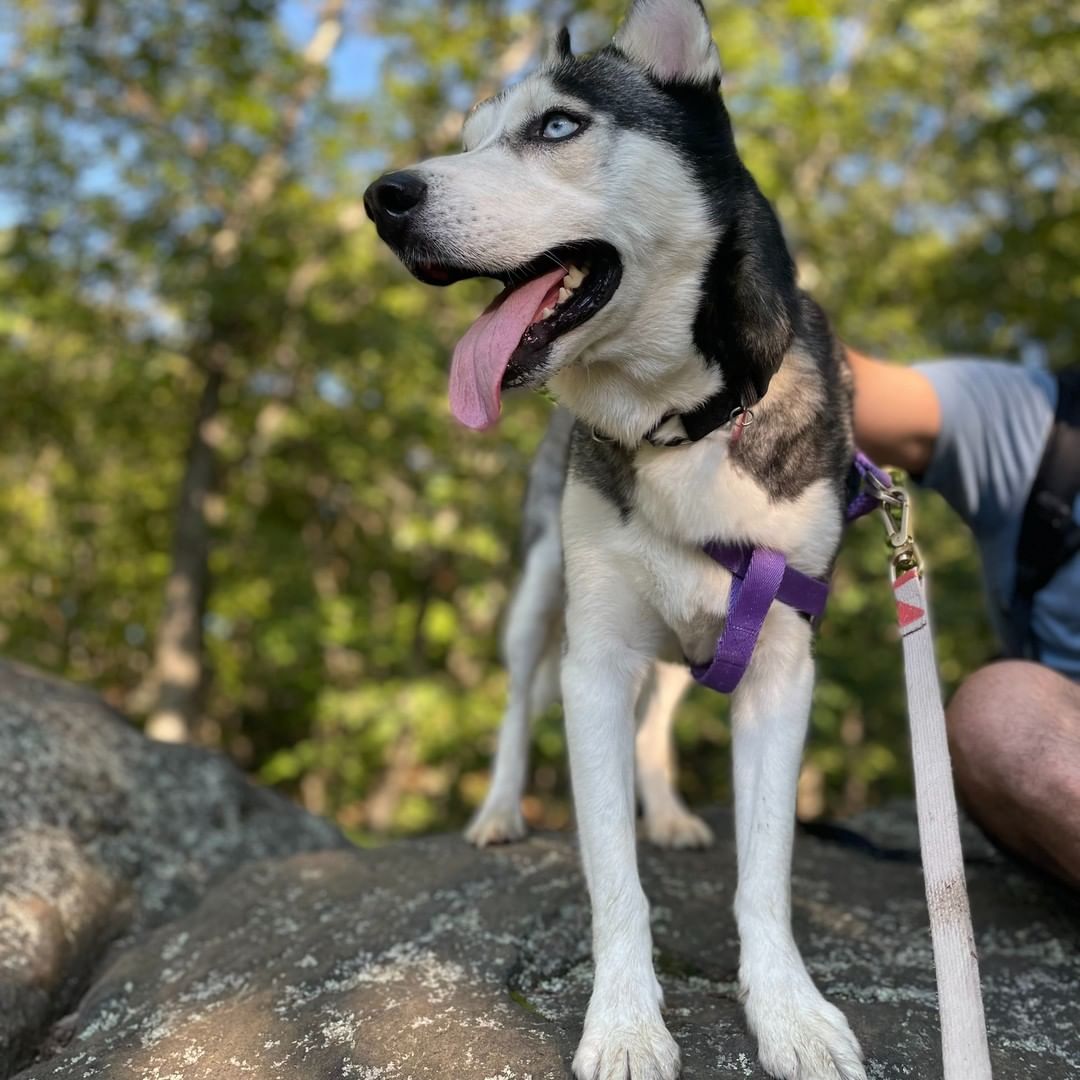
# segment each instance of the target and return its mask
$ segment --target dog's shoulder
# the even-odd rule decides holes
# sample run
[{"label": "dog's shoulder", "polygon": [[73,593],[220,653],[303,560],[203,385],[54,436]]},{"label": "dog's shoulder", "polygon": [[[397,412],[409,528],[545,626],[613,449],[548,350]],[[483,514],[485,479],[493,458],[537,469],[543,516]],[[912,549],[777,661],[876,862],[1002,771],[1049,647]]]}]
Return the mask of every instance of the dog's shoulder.
[{"label": "dog's shoulder", "polygon": [[793,343],[763,400],[754,408],[754,424],[732,449],[732,462],[755,479],[774,501],[795,499],[810,485],[823,479],[834,485],[839,495],[844,489],[854,452],[853,429],[853,379],[842,346],[833,334],[824,311],[808,294],[800,291],[798,317]]}]

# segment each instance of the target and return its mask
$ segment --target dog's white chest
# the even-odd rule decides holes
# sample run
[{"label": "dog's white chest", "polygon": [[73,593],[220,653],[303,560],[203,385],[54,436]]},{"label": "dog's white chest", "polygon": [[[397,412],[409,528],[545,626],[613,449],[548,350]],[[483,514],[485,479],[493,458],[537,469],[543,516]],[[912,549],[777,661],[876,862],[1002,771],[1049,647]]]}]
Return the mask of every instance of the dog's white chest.
[{"label": "dog's white chest", "polygon": [[644,449],[638,456],[635,509],[644,525],[654,532],[697,545],[718,540],[780,550],[794,566],[817,577],[826,573],[840,536],[841,522],[837,513],[835,493],[825,479],[810,484],[794,499],[774,500],[750,475],[731,460],[728,434],[720,431],[693,445],[667,450]]},{"label": "dog's white chest", "polygon": [[812,485],[793,500],[772,500],[757,483],[729,459],[726,434],[718,434],[686,448],[641,451],[637,459],[632,512],[622,519],[602,495],[574,482],[567,494],[565,526],[568,546],[574,546],[574,536],[581,527],[589,537],[589,561],[616,563],[625,582],[660,616],[672,635],[662,650],[671,660],[687,657],[699,663],[711,656],[725,620],[732,576],[701,549],[710,539],[779,549],[795,567],[818,577],[827,573],[840,529],[834,493],[825,480]]}]

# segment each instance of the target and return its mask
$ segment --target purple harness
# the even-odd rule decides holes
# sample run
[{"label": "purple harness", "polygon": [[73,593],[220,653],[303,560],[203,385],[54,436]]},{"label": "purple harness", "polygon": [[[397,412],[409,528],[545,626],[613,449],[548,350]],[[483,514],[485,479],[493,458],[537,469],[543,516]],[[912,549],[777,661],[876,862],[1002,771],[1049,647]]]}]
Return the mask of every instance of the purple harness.
[{"label": "purple harness", "polygon": [[[698,683],[723,693],[730,693],[737,687],[749,664],[769,608],[777,600],[815,619],[824,613],[829,591],[829,583],[806,575],[788,566],[784,555],[774,550],[711,542],[704,546],[704,552],[733,575],[725,626],[710,665],[692,665],[692,675]],[[866,478],[870,476],[887,487],[892,485],[892,479],[859,450],[852,464],[852,488],[854,493],[845,510],[845,523],[850,523],[881,505],[875,495],[866,489]]]}]

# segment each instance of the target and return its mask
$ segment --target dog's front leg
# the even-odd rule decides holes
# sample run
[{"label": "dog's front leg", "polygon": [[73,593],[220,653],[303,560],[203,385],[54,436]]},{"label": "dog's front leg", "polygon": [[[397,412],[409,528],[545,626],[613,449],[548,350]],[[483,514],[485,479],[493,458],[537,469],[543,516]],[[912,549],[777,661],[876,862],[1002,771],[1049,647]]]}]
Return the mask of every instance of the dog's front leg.
[{"label": "dog's front leg", "polygon": [[807,972],[792,935],[790,878],[797,782],[812,696],[813,678],[809,627],[790,610],[775,608],[768,618],[751,667],[734,696],[732,704],[737,846],[739,878],[735,907],[741,945],[740,986],[750,1027],[757,1038],[761,1064],[773,1077],[794,1080],[866,1080],[860,1048],[843,1015],[823,998]]},{"label": "dog's front leg", "polygon": [[678,1073],[679,1051],[661,1019],[662,994],[653,969],[648,903],[641,886],[636,864],[633,735],[634,701],[649,662],[643,657],[575,646],[576,631],[571,631],[569,652],[563,662],[562,681],[575,804],[583,863],[590,894],[593,922],[594,985],[581,1040],[573,1063],[577,1080],[672,1080]]},{"label": "dog's front leg", "polygon": [[653,969],[648,904],[639,880],[636,860],[634,778],[634,704],[651,659],[629,639],[648,617],[629,600],[626,583],[612,581],[602,596],[592,589],[575,596],[571,580],[567,619],[568,650],[562,667],[562,684],[575,804],[583,863],[592,905],[595,975],[593,991],[573,1067],[577,1080],[673,1080],[679,1072],[679,1052],[661,1017],[662,994]]}]

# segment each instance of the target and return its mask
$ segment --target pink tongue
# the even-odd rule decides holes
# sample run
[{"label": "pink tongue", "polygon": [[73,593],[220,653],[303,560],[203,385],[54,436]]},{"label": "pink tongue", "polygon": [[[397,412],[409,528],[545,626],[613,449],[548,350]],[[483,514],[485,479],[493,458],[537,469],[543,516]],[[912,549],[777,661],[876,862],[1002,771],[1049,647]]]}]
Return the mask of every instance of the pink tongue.
[{"label": "pink tongue", "polygon": [[450,403],[453,414],[464,426],[485,431],[497,422],[501,406],[501,382],[511,357],[527,328],[536,318],[546,297],[565,275],[565,270],[558,269],[499,295],[469,329],[454,350],[450,376]]}]

